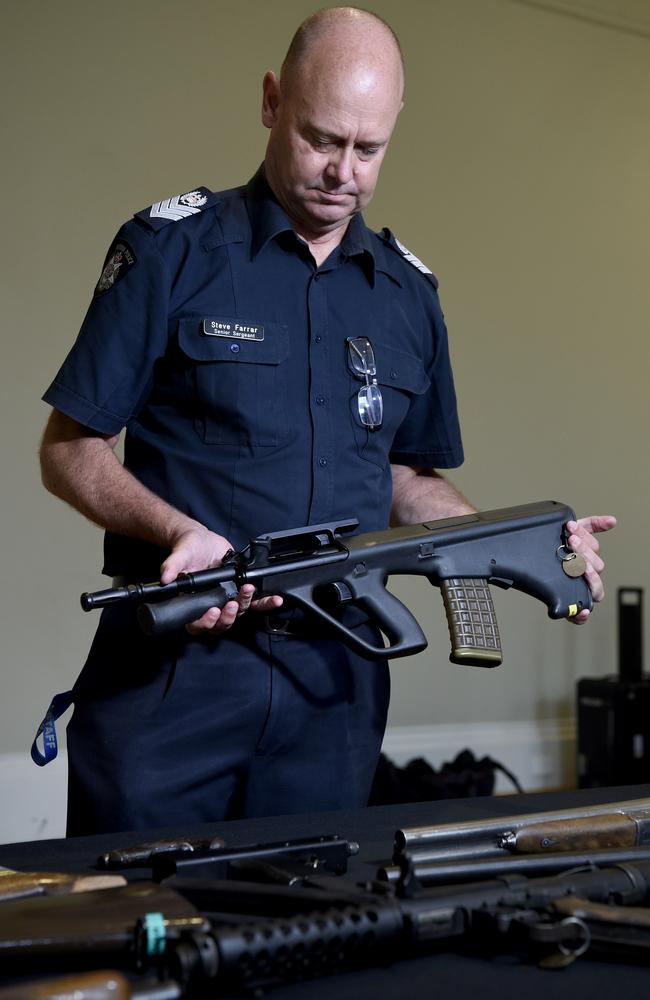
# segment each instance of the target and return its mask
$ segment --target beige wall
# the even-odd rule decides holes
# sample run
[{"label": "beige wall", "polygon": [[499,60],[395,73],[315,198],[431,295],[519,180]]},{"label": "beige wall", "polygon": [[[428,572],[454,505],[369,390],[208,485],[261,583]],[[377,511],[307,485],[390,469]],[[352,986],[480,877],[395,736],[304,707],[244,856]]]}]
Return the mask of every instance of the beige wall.
[{"label": "beige wall", "polygon": [[[450,331],[468,460],[454,480],[483,508],[549,498],[571,502],[581,513],[614,511],[621,525],[606,542],[610,599],[585,630],[547,621],[543,607],[517,594],[496,594],[506,661],[497,672],[481,673],[448,665],[446,629],[437,593],[422,582],[398,584],[431,636],[426,654],[394,664],[393,724],[559,717],[570,713],[576,678],[615,669],[615,587],[648,585],[648,318],[650,311],[648,190],[650,83],[650,40],[505,0],[377,0],[374,6],[400,33],[408,64],[408,98],[368,221],[377,228],[387,223],[438,274]],[[120,221],[155,200],[200,184],[221,188],[247,179],[262,157],[265,137],[258,117],[259,85],[264,69],[278,66],[294,26],[317,5],[289,0],[274,3],[152,0],[25,0],[3,4],[3,49],[0,70],[3,97],[2,298],[3,501],[2,670],[0,753],[25,748],[51,694],[73,683],[96,622],[78,609],[78,593],[99,585],[100,533],[41,490],[35,452],[47,408],[38,400],[76,333],[108,244]]]}]

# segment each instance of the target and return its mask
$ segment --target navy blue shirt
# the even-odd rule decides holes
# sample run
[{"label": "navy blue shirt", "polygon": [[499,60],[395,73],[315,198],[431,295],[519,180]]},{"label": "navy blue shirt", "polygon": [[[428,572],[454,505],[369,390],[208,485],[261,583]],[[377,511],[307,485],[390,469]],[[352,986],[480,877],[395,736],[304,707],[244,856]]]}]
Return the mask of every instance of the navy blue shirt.
[{"label": "navy blue shirt", "polygon": [[[352,219],[342,243],[319,268],[271,192],[261,169],[248,185],[216,194],[201,188],[138,213],[116,236],[76,343],[43,398],[54,407],[97,432],[114,435],[126,427],[124,464],[151,490],[239,547],[259,533],[356,516],[363,532],[387,527],[391,501],[390,463],[441,468],[457,467],[463,458],[446,332],[434,278],[386,230],[375,235],[358,215]],[[361,424],[356,397],[363,382],[349,368],[346,340],[366,335],[373,345],[383,403],[382,429],[373,432]],[[165,554],[140,541],[108,534],[105,546],[105,572],[113,575],[155,572]]]}]

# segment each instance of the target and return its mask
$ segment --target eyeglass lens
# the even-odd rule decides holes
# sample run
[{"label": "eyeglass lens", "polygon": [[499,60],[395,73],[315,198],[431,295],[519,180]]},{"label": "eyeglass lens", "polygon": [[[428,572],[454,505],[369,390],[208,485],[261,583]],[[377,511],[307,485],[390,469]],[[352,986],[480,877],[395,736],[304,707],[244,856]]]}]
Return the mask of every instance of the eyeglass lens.
[{"label": "eyeglass lens", "polygon": [[383,401],[379,387],[376,384],[370,383],[361,387],[358,394],[358,404],[359,414],[362,424],[369,427],[377,428],[381,425],[383,418]]},{"label": "eyeglass lens", "polygon": [[356,375],[365,379],[366,384],[358,390],[358,412],[362,424],[372,430],[376,430],[381,426],[383,419],[383,401],[380,389],[376,380],[376,366],[373,348],[368,337],[348,339],[348,349],[351,367]]},{"label": "eyeglass lens", "polygon": [[376,375],[376,367],[374,353],[372,346],[368,338],[363,337],[348,340],[350,360],[353,368],[357,374],[372,376]]}]

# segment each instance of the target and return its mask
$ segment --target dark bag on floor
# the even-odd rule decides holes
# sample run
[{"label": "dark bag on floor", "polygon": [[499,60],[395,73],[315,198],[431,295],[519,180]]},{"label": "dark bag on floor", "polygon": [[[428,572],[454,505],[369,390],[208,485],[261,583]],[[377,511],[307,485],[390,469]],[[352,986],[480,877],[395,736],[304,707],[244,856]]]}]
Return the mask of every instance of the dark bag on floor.
[{"label": "dark bag on floor", "polygon": [[459,753],[453,761],[444,763],[438,771],[421,758],[412,759],[404,768],[398,767],[383,754],[380,756],[369,799],[369,805],[384,805],[452,798],[460,798],[492,795],[494,790],[497,772],[503,773],[512,783],[517,792],[522,793],[523,789],[515,776],[502,764],[487,756],[477,759],[471,750],[466,749]]}]

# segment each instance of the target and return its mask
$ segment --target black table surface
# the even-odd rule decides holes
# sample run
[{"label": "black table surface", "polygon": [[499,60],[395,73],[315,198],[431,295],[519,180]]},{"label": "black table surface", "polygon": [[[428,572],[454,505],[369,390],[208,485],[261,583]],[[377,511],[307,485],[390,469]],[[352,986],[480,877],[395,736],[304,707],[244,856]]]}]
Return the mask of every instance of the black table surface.
[{"label": "black table surface", "polygon": [[[202,825],[181,830],[172,828],[0,845],[0,866],[26,871],[62,871],[97,874],[97,856],[114,848],[169,837],[219,835],[232,846],[334,834],[359,843],[361,851],[350,860],[348,878],[354,881],[372,879],[378,866],[390,860],[395,831],[400,828],[449,822],[461,822],[650,797],[650,785],[536,794],[471,798],[375,807],[359,810],[283,816]],[[480,957],[457,954],[442,948],[429,956],[276,988],[269,995],[271,1000],[321,1000],[334,997],[341,1000],[359,1000],[365,996],[391,1000],[430,998],[450,1000],[473,996],[486,1000],[514,997],[529,1000],[578,1000],[582,997],[614,996],[614,989],[628,1000],[646,1000],[650,983],[647,964],[582,958],[560,971],[548,971],[514,956]],[[146,878],[146,871],[139,869],[127,877]]]}]

